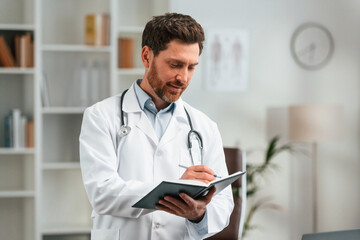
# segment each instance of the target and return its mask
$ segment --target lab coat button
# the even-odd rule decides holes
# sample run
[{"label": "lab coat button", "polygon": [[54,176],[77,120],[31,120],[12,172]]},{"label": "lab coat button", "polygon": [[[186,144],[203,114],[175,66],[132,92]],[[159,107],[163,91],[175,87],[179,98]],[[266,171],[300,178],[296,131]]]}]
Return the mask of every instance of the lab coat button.
[{"label": "lab coat button", "polygon": [[160,228],[161,224],[160,226],[160,223],[156,223],[155,226],[156,229]]}]

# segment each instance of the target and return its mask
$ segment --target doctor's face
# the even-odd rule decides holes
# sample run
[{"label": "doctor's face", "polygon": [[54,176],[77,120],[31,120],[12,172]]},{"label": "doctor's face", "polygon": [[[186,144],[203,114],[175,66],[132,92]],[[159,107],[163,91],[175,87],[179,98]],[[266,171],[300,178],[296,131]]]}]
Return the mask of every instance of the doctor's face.
[{"label": "doctor's face", "polygon": [[162,104],[176,102],[187,87],[195,71],[195,67],[198,63],[199,51],[198,43],[189,44],[177,40],[173,40],[167,45],[167,49],[161,51],[158,55],[153,57],[150,63],[149,71],[147,77],[148,82],[156,96],[152,96],[163,102]]}]

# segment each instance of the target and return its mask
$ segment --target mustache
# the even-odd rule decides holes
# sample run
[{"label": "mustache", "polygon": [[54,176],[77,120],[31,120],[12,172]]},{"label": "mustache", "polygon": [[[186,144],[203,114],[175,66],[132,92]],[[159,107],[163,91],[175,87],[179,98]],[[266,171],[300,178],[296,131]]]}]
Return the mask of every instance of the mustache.
[{"label": "mustache", "polygon": [[178,80],[174,80],[176,81],[169,82],[166,84],[171,85],[178,87],[182,87],[180,88],[185,87],[188,85]]}]

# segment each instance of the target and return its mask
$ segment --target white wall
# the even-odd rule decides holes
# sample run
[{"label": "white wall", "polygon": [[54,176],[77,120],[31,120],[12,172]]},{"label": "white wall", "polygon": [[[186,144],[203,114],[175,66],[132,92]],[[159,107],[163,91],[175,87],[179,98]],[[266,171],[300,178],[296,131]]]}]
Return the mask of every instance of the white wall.
[{"label": "white wall", "polygon": [[[285,107],[291,104],[308,104],[312,103],[341,104],[344,108],[345,129],[343,138],[339,141],[328,143],[320,143],[318,148],[319,172],[319,219],[318,223],[319,231],[329,231],[343,229],[360,228],[360,194],[359,127],[359,83],[360,9],[360,1],[354,0],[238,0],[226,0],[222,1],[210,0],[172,0],[170,6],[171,11],[189,14],[199,21],[205,29],[214,28],[238,28],[247,29],[250,34],[250,87],[246,93],[220,93],[206,92],[202,85],[204,70],[200,64],[187,91],[184,95],[184,99],[203,111],[217,122],[223,137],[224,145],[233,147],[239,141],[243,149],[261,148],[266,146],[266,108],[271,107]],[[251,232],[247,239],[300,239],[301,232],[311,232],[311,210],[307,202],[311,197],[300,196],[309,192],[308,172],[310,163],[309,159],[298,157],[282,156],[277,160],[282,169],[275,174],[270,175],[262,193],[263,196],[272,195],[273,201],[284,207],[283,211],[264,210],[255,215],[254,222],[262,228]],[[311,72],[300,69],[292,60],[289,48],[291,35],[298,25],[308,21],[314,21],[325,25],[331,32],[335,41],[335,51],[331,62],[323,69]],[[259,154],[248,157],[250,161],[258,161],[263,155]],[[292,188],[297,185],[296,179],[305,182],[298,188]],[[204,62],[204,56],[199,60]]]}]

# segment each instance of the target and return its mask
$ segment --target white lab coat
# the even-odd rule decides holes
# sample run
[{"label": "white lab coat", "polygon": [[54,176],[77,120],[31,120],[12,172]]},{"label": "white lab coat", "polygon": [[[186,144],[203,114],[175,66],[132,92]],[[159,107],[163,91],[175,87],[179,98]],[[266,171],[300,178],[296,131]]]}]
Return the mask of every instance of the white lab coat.
[{"label": "white lab coat", "polygon": [[225,162],[221,137],[215,123],[202,113],[188,105],[180,99],[174,111],[173,116],[163,136],[159,141],[153,128],[145,113],[141,109],[138,103],[133,85],[125,95],[123,105],[125,123],[131,127],[131,133],[124,137],[119,136],[120,120],[120,95],[108,98],[86,109],[84,114],[80,137],[80,155],[83,180],[89,200],[93,208],[92,216],[93,222],[93,228],[90,235],[93,240],[121,239],[132,240],[165,239],[173,240],[180,239],[201,239],[221,231],[228,223],[233,207],[232,191],[229,187],[215,196],[207,207],[208,227],[208,234],[200,236],[194,228],[194,224],[185,219],[159,210],[155,211],[134,208],[130,207],[155,185],[165,179],[172,180],[180,178],[185,170],[177,165],[192,165],[191,159],[187,146],[187,137],[190,127],[184,109],[184,105],[190,115],[194,129],[202,134],[204,149],[204,163],[220,175],[228,175]]}]

